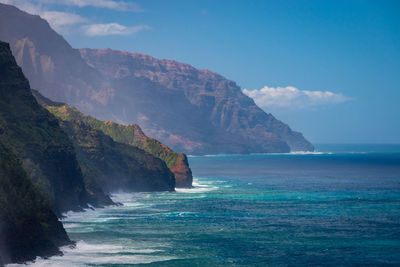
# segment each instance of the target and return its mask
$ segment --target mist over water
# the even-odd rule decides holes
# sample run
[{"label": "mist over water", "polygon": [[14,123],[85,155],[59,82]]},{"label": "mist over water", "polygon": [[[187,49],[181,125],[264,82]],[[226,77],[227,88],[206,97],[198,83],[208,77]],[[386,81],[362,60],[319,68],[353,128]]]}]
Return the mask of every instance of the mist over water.
[{"label": "mist over water", "polygon": [[188,157],[195,177],[195,189],[177,189],[176,192],[117,194],[112,198],[125,205],[77,213],[69,212],[63,222],[71,239],[77,241],[76,248],[63,247],[64,256],[38,260],[31,266],[128,266],[138,264],[145,266],[255,266],[278,265],[400,265],[400,148],[395,146],[378,146],[373,149],[368,146],[333,146],[325,148],[318,147],[321,153],[282,155],[229,155]]}]

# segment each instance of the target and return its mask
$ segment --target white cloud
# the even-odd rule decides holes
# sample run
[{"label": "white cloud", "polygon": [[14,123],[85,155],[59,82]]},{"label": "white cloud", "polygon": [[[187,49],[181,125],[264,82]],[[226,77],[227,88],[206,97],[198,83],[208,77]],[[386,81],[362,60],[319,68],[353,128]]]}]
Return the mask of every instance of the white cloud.
[{"label": "white cloud", "polygon": [[63,31],[65,26],[69,26],[71,25],[83,23],[87,21],[87,19],[73,13],[54,11],[45,11],[40,14],[39,14],[42,18],[46,19],[53,28],[57,31]]},{"label": "white cloud", "polygon": [[34,4],[25,0],[0,0],[0,3],[11,5],[15,6],[20,9],[31,14],[38,15],[39,15],[39,13],[43,11],[43,10],[41,6],[42,5]]},{"label": "white cloud", "polygon": [[139,4],[132,2],[125,1],[103,0],[37,0],[38,2],[45,3],[64,5],[72,6],[85,7],[95,7],[111,9],[121,11],[139,12],[143,12],[144,11],[140,6]]},{"label": "white cloud", "polygon": [[30,2],[22,0],[0,0],[0,3],[3,3],[13,5],[24,11],[34,15],[39,15],[44,19],[48,21],[52,28],[58,32],[62,33],[66,33],[68,31],[67,27],[72,25],[79,24],[83,23],[87,21],[87,19],[76,14],[67,12],[53,11],[49,11],[39,4],[33,4]]},{"label": "white cloud", "polygon": [[244,89],[243,92],[250,97],[253,98],[257,105],[263,108],[275,107],[290,108],[301,108],[308,107],[331,104],[336,104],[345,102],[352,99],[339,93],[335,93],[328,91],[316,91],[300,90],[296,88],[291,86],[283,87],[270,87],[266,86],[258,90],[250,90]]},{"label": "white cloud", "polygon": [[143,30],[150,29],[151,29],[151,27],[147,25],[127,26],[121,25],[117,23],[110,23],[108,24],[96,24],[86,25],[82,27],[83,30],[85,35],[92,36],[97,36],[118,35],[129,35],[137,33]]},{"label": "white cloud", "polygon": [[[48,9],[48,5],[51,4],[65,5],[83,7],[97,7],[106,8],[123,11],[139,12],[143,11],[138,4],[131,2],[107,0],[34,0],[30,1],[24,0],[0,0],[0,3],[3,3],[13,5],[24,11],[34,15],[38,15],[47,20],[53,29],[60,33],[64,34],[69,33],[70,29],[74,29],[71,26],[79,24],[88,23],[88,19],[74,13],[57,11],[52,11]],[[146,29],[150,29],[150,26],[146,25],[128,26],[121,25],[117,23],[110,23],[108,24],[88,24],[77,29],[81,29],[85,35],[92,36],[123,35],[130,35]]]}]

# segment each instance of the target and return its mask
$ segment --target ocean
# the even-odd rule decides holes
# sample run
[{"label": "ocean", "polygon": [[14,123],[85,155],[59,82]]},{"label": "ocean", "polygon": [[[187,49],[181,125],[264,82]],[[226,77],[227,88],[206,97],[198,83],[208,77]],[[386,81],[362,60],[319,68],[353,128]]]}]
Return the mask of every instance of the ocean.
[{"label": "ocean", "polygon": [[37,259],[31,266],[176,266],[359,266],[400,265],[400,145],[318,145],[316,153],[228,155],[189,156],[189,162],[195,178],[194,189],[178,189],[174,192],[114,194],[112,199],[124,205],[66,214],[63,223],[71,239],[77,242],[75,248],[63,247],[64,257],[57,256],[46,259]]}]

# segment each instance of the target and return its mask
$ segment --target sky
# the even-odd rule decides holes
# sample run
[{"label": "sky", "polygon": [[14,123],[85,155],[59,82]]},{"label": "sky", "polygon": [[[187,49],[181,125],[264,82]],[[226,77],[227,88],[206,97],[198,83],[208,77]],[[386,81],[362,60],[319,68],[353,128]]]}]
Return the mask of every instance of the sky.
[{"label": "sky", "polygon": [[106,0],[0,0],[0,2],[13,4],[28,12],[40,15],[75,48],[108,48],[148,54],[158,58],[171,59],[190,64],[197,68],[212,70],[236,82],[264,110],[290,125],[292,129],[302,132],[307,139],[314,143],[400,143],[400,1],[336,0],[300,1],[236,0],[146,0],[128,1]]}]

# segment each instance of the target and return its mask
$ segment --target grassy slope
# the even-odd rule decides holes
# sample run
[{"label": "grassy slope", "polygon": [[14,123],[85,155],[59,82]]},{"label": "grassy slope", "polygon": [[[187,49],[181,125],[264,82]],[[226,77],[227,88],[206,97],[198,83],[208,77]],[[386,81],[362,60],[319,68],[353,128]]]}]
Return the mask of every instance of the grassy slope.
[{"label": "grassy slope", "polygon": [[157,140],[156,139],[147,137],[142,131],[139,126],[135,124],[125,125],[118,124],[111,121],[102,121],[88,115],[83,114],[78,110],[63,103],[56,103],[44,97],[34,90],[33,92],[38,101],[54,115],[64,121],[81,121],[87,124],[91,127],[102,132],[111,137],[114,141],[140,148],[163,160],[175,175],[176,181],[178,187],[191,187],[192,181],[192,174],[188,164],[186,156],[184,154],[175,152]]},{"label": "grassy slope", "polygon": [[99,130],[94,129],[86,123],[80,120],[62,121],[61,119],[60,124],[62,128],[68,135],[74,144],[81,167],[83,171],[87,188],[91,191],[99,186],[106,191],[173,191],[175,186],[174,176],[162,160],[139,148],[116,142],[110,137]]},{"label": "grassy slope", "polygon": [[118,142],[131,145],[136,146],[164,160],[169,168],[170,168],[176,165],[180,156],[180,153],[175,152],[170,149],[157,140],[152,138],[145,137],[138,126],[134,124],[128,125],[123,125],[115,123],[111,121],[104,121],[98,120],[88,115],[82,113],[76,109],[67,105],[61,106],[47,106],[46,108],[57,117],[63,120],[81,120],[88,124],[94,128],[102,131]]},{"label": "grassy slope", "polygon": [[[100,187],[107,191],[112,191],[116,189],[134,191],[169,191],[174,190],[175,185],[173,175],[163,161],[156,157],[151,153],[147,152],[136,146],[129,145],[121,142],[117,142],[107,134],[111,132],[115,133],[119,133],[119,139],[127,140],[126,136],[132,136],[137,129],[130,127],[121,127],[117,124],[109,122],[104,122],[83,114],[76,109],[72,108],[65,104],[54,102],[42,96],[37,91],[33,90],[34,95],[40,104],[46,108],[60,120],[60,124],[62,128],[68,135],[72,141],[75,147],[80,165],[84,175],[85,183],[89,191],[97,190]],[[113,131],[114,127],[119,130]]]}]

